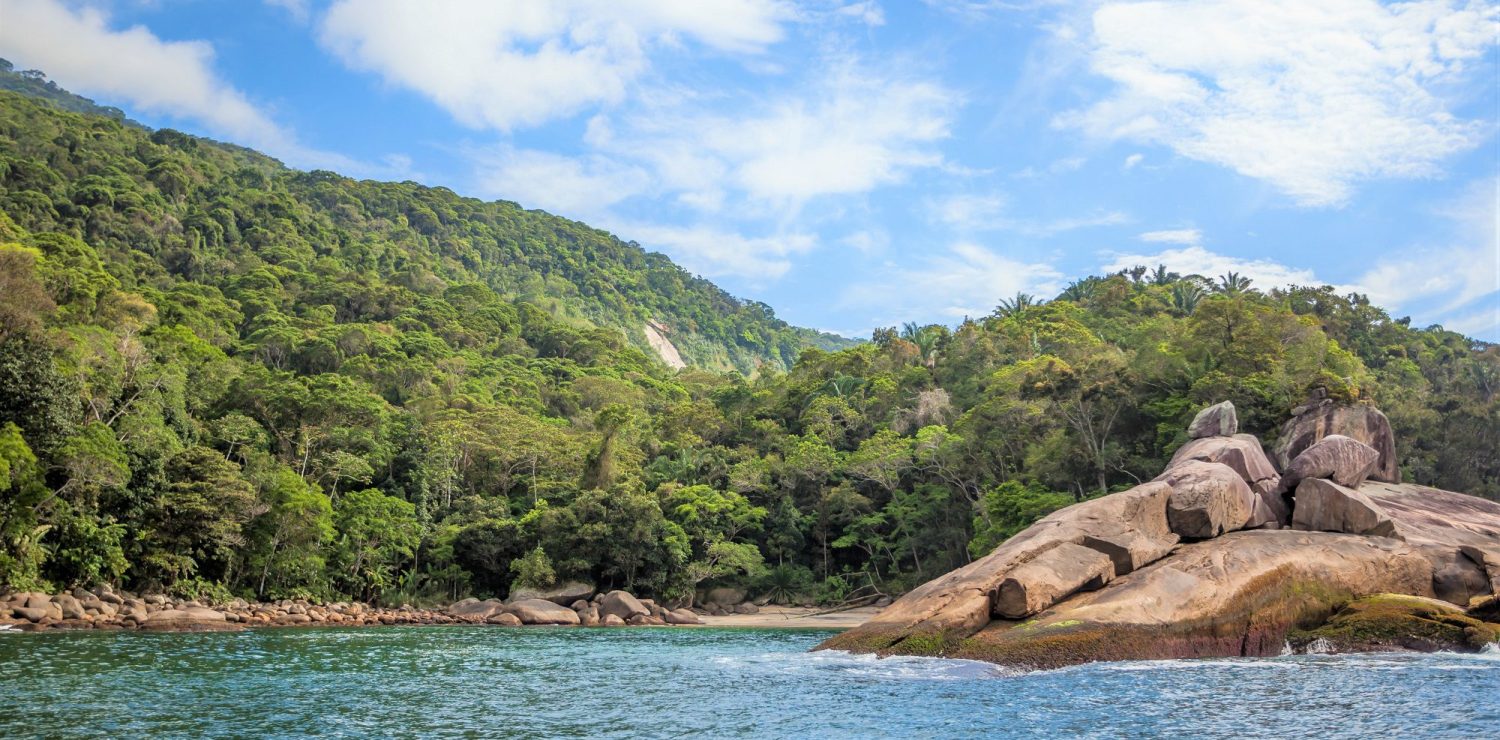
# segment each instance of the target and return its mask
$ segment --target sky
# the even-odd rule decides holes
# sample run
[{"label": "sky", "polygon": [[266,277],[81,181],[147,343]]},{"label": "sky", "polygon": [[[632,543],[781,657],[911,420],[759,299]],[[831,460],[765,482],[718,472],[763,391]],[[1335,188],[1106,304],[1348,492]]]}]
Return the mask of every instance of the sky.
[{"label": "sky", "polygon": [[0,4],[0,56],[142,121],[258,148],[300,169],[329,169],[360,178],[412,180],[488,200],[503,199],[580,220],[659,252],[742,297],[767,302],[788,322],[855,337],[908,321],[955,324],[1021,292],[1050,299],[1074,279],[1141,264],[1212,276],[1238,271],[1260,287],[1327,284],[1364,294],[1396,315],[1500,342],[1500,3],[1454,0],[1381,3],[1370,0],[863,0],[264,0],[3,0]]}]

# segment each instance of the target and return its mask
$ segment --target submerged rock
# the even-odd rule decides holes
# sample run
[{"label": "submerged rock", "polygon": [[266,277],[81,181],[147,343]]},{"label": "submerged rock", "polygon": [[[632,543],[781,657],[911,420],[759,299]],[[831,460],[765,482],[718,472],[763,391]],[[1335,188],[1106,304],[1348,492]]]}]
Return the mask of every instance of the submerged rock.
[{"label": "submerged rock", "polygon": [[1313,629],[1292,631],[1287,640],[1294,651],[1303,652],[1311,645],[1317,644],[1320,651],[1347,652],[1387,651],[1401,649],[1429,652],[1440,650],[1476,652],[1500,640],[1500,624],[1486,622],[1451,604],[1434,599],[1398,594],[1376,594],[1351,601],[1340,608],[1326,623]]}]

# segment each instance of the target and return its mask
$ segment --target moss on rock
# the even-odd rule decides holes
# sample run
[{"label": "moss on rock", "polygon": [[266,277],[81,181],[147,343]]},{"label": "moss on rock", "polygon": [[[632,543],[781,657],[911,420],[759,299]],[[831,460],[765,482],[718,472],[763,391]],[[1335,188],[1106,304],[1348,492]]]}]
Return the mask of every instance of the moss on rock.
[{"label": "moss on rock", "polygon": [[1395,594],[1377,594],[1348,602],[1324,624],[1312,629],[1294,631],[1287,637],[1294,649],[1304,650],[1317,641],[1335,652],[1362,652],[1401,649],[1429,651],[1439,650],[1475,651],[1500,640],[1500,624],[1484,621],[1455,606],[1432,599]]}]

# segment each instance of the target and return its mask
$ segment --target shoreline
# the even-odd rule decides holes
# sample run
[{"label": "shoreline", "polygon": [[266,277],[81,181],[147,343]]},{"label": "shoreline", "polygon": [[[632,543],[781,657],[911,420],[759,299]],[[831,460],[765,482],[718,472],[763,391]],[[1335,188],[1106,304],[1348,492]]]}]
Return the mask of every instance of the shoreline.
[{"label": "shoreline", "polygon": [[495,600],[467,599],[444,608],[382,607],[355,602],[321,604],[298,601],[252,603],[239,600],[224,604],[210,604],[152,595],[142,597],[102,587],[91,592],[76,588],[71,594],[17,593],[0,597],[0,630],[7,632],[105,630],[161,632],[240,631],[248,628],[455,625],[524,626],[661,626],[849,630],[862,625],[881,611],[873,606],[828,613],[816,607],[769,606],[754,608],[747,604],[709,610],[667,609],[648,599],[638,599],[623,591],[595,595],[592,601],[575,599],[571,608],[545,599],[524,599],[508,604]]},{"label": "shoreline", "polygon": [[756,614],[732,614],[721,616],[700,615],[701,627],[764,628],[826,629],[848,630],[860,626],[881,612],[878,607],[862,607],[831,613],[819,613],[825,610],[815,608],[797,607],[763,606]]}]

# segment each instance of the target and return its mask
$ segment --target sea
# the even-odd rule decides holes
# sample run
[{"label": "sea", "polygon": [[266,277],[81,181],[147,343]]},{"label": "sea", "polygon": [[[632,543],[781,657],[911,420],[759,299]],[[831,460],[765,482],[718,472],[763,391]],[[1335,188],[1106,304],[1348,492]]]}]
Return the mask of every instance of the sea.
[{"label": "sea", "polygon": [[1500,648],[1474,654],[1289,655],[1269,658],[1102,663],[1028,673],[970,661],[872,656],[810,650],[833,632],[789,629],[651,628],[617,629],[446,627],[262,629],[234,633],[0,632],[0,737],[299,737],[988,738],[1359,738],[1419,735],[1429,738],[1500,737]]}]

